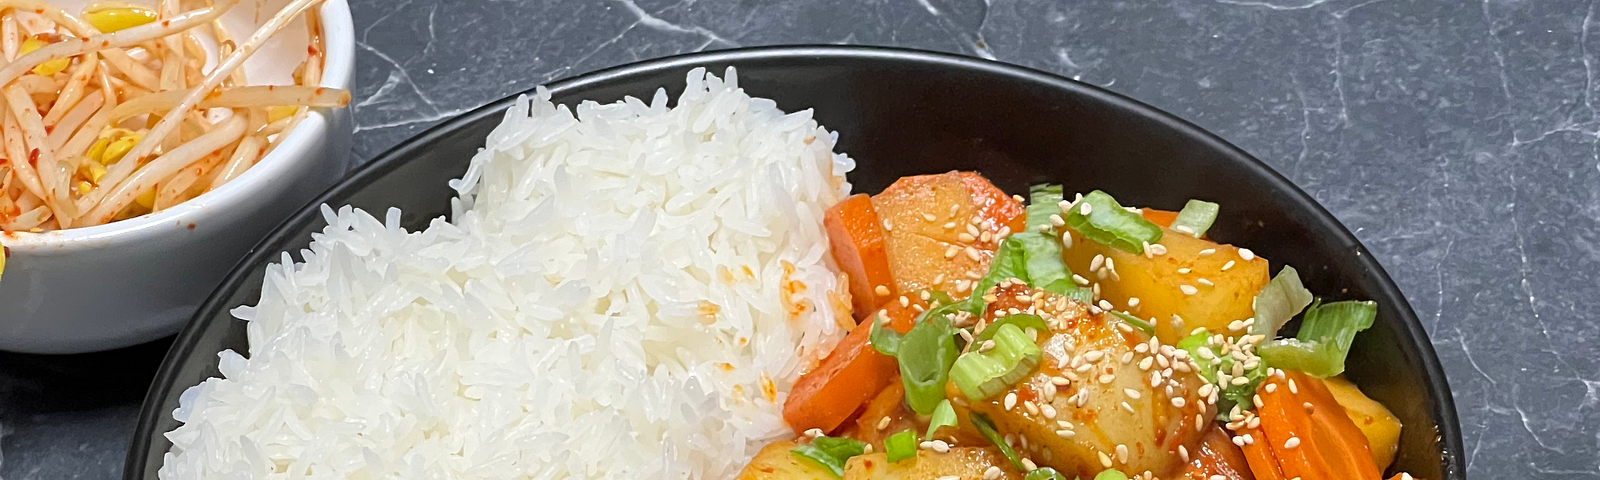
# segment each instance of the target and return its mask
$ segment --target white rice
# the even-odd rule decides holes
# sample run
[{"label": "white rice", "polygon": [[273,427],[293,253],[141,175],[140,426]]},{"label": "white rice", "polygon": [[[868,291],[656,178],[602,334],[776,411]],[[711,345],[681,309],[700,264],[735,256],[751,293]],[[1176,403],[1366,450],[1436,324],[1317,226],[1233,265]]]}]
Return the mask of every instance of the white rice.
[{"label": "white rice", "polygon": [[838,341],[841,285],[829,266],[822,211],[850,192],[843,175],[855,165],[847,156],[831,152],[835,138],[804,111],[786,115],[771,101],[746,95],[730,68],[722,79],[696,68],[674,108],[660,89],[649,104],[634,98],[611,104],[553,105],[548,90],[518,100],[453,187],[459,192],[450,221],[436,219],[424,231],[405,232],[394,209],[381,221],[360,210],[322,208],[328,224],[297,263],[287,254],[268,268],[259,305],[235,309],[234,315],[249,322],[249,359],[229,350],[219,354],[222,375],[185,391],[173,416],[185,424],[167,435],[174,445],[159,473],[162,479],[277,478],[423,479],[430,478],[731,478],[765,441],[790,432],[781,419],[781,402],[805,363]]}]

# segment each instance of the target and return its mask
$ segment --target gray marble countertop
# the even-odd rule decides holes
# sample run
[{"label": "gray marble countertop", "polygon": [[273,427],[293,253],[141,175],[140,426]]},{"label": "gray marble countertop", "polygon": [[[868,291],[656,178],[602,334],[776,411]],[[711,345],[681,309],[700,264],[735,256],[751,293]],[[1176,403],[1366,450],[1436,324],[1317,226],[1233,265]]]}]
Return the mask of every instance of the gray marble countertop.
[{"label": "gray marble countertop", "polygon": [[[1593,99],[1600,40],[1590,36],[1596,4],[1569,0],[1220,0],[1038,1],[992,0],[661,1],[353,0],[360,61],[353,104],[357,126],[355,158],[366,159],[439,121],[545,81],[636,60],[699,50],[783,43],[841,43],[902,46],[980,56],[1042,69],[1106,87],[1194,121],[1273,165],[1329,208],[1369,247],[1399,283],[1426,326],[1446,367],[1462,420],[1469,475],[1474,478],[1600,479],[1600,328],[1592,311],[1600,301],[1600,115]],[[165,345],[160,342],[113,353],[75,358],[0,356],[0,423],[5,423],[0,476],[9,480],[118,477],[138,402]],[[94,373],[107,361],[130,369],[115,376]]]}]

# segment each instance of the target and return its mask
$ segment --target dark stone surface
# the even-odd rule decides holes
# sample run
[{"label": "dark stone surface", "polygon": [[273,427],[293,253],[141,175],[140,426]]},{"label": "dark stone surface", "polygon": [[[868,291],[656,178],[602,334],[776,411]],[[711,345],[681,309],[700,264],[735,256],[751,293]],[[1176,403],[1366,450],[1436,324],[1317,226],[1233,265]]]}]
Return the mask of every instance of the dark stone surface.
[{"label": "dark stone surface", "polygon": [[[848,43],[913,47],[981,56],[1047,70],[1107,87],[1194,121],[1270,163],[1311,193],[1357,234],[1395,277],[1431,333],[1457,397],[1471,478],[1600,479],[1600,330],[1590,309],[1600,306],[1600,118],[1594,105],[1597,41],[1589,35],[1596,5],[1570,0],[1150,0],[1065,2],[1000,0],[655,1],[353,0],[360,61],[354,105],[358,128],[355,155],[365,159],[444,118],[548,80],[641,59],[706,49],[782,43]],[[83,359],[0,358],[0,423],[6,424],[0,475],[7,479],[116,478],[143,384],[164,346],[157,345]],[[106,366],[128,373],[110,378],[93,372]]]}]

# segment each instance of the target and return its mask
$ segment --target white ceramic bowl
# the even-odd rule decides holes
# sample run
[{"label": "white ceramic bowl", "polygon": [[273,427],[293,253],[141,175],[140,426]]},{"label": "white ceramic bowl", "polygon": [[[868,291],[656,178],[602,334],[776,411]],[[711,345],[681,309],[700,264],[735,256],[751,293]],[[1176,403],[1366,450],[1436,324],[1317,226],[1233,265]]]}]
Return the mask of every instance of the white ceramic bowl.
[{"label": "white ceramic bowl", "polygon": [[[187,202],[155,214],[93,227],[35,234],[11,233],[0,239],[11,251],[0,286],[0,350],[33,353],[77,353],[104,350],[142,343],[175,333],[236,262],[272,228],[338,179],[345,169],[354,127],[348,109],[316,110],[282,138],[279,145],[239,178]],[[321,86],[349,89],[354,62],[354,34],[348,4],[343,0],[329,0],[320,6],[326,64]],[[304,59],[306,45],[303,22],[277,36],[245,64],[251,82],[284,83],[294,63]],[[286,0],[245,0],[222,19],[232,33],[241,39]],[[69,0],[58,3],[75,11],[87,1]]]}]

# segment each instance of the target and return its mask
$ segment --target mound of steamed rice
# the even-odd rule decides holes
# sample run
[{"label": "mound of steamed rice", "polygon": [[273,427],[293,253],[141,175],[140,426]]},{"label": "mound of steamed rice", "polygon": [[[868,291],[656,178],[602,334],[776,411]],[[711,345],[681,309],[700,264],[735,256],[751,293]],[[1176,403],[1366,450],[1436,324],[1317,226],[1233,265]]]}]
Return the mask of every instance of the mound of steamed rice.
[{"label": "mound of steamed rice", "polygon": [[661,89],[648,104],[633,98],[611,104],[554,105],[545,89],[511,107],[455,187],[452,221],[437,218],[424,231],[404,231],[394,210],[382,221],[354,208],[322,209],[328,224],[296,263],[288,254],[268,268],[259,304],[233,311],[248,323],[249,357],[227,350],[220,354],[221,375],[185,391],[174,417],[185,424],[166,435],[174,443],[159,474],[162,479],[275,478],[403,479],[446,478],[730,478],[769,439],[789,433],[779,414],[786,392],[808,361],[838,341],[843,288],[828,264],[822,211],[847,194],[851,158],[831,151],[836,137],[812,120],[809,110],[786,115],[771,101],[746,95],[731,68],[722,80],[697,68],[674,108]]}]

